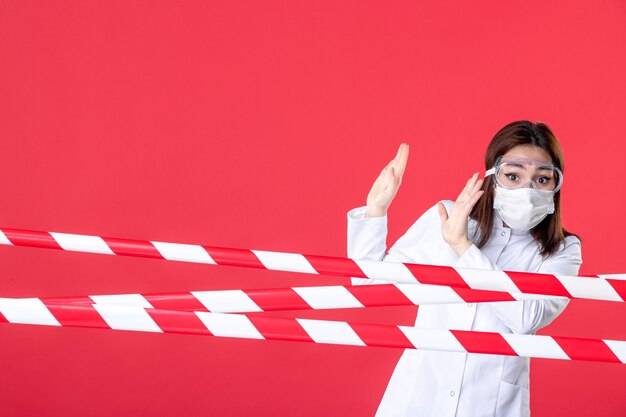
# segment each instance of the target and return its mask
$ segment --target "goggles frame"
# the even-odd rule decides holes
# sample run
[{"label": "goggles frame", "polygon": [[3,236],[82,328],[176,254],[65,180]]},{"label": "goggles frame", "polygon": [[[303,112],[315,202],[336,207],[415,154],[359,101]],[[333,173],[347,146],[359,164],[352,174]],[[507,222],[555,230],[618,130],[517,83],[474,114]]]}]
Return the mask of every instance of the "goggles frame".
[{"label": "goggles frame", "polygon": [[551,169],[556,172],[558,178],[558,182],[553,190],[548,190],[539,188],[534,179],[527,180],[531,185],[531,187],[537,191],[543,191],[550,192],[555,195],[562,187],[563,183],[563,173],[559,167],[552,163],[547,163],[543,161],[534,160],[529,158],[519,158],[508,161],[503,161],[503,156],[501,156],[496,159],[494,166],[485,172],[485,177],[492,175],[494,176],[494,180],[498,186],[508,189],[515,189],[524,188],[523,185],[512,187],[501,183],[498,173],[502,166],[508,163],[513,163],[517,161],[531,161],[537,166]]}]

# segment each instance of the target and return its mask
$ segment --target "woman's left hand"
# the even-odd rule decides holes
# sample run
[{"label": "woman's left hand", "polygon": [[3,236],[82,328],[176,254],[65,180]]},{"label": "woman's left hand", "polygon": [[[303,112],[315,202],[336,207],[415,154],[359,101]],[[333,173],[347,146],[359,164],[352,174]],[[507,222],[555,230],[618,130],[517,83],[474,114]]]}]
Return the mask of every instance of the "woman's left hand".
[{"label": "woman's left hand", "polygon": [[452,247],[459,256],[462,256],[473,243],[468,236],[468,228],[467,230],[469,216],[474,206],[484,192],[481,188],[483,183],[483,179],[478,179],[478,173],[475,173],[467,182],[466,186],[459,195],[450,214],[448,214],[445,206],[441,203],[438,204],[438,209],[442,225],[442,232],[444,240]]}]

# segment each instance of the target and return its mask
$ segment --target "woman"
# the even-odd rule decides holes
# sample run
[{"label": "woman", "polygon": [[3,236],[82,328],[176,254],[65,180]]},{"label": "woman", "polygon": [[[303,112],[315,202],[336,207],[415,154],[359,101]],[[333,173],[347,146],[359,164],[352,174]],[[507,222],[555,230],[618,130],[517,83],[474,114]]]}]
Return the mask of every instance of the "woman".
[{"label": "woman", "polygon": [[[480,180],[477,173],[470,178],[455,202],[443,200],[424,213],[386,253],[387,210],[399,188],[408,158],[409,146],[402,143],[395,158],[384,168],[367,196],[367,206],[354,209],[348,213],[348,256],[354,259],[369,259],[497,270],[510,270],[577,275],[582,262],[580,240],[562,228],[560,210],[560,191],[563,180],[563,155],[556,138],[546,124],[518,121],[505,126],[494,137],[488,146],[485,159],[486,177]],[[529,416],[529,358],[416,350],[405,350],[394,371],[376,416],[473,416]],[[550,323],[566,307],[567,299],[542,299],[525,301],[470,304],[424,305],[419,307],[415,325],[421,327],[531,334]]]}]

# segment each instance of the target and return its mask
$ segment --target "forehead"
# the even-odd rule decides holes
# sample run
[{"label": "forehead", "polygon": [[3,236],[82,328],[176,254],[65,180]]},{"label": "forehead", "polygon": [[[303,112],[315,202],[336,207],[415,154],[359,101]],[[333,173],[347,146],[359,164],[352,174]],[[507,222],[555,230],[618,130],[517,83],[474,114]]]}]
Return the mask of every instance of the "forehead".
[{"label": "forehead", "polygon": [[514,147],[504,154],[502,160],[504,161],[515,160],[513,159],[533,161],[537,164],[542,164],[549,165],[553,163],[552,159],[548,153],[543,149],[537,146],[531,145],[519,145]]}]

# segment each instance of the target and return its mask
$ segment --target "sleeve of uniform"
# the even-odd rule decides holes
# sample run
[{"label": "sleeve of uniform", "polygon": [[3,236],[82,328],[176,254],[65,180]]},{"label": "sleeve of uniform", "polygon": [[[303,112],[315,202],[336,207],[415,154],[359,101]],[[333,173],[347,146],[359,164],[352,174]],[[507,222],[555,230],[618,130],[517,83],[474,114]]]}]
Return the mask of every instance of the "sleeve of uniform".
[{"label": "sleeve of uniform", "polygon": [[[387,216],[368,218],[363,217],[367,207],[361,207],[350,210],[347,214],[347,253],[349,258],[357,260],[370,260],[394,262],[411,262],[411,251],[415,249],[418,242],[424,238],[429,224],[436,215],[436,206],[424,213],[394,245],[386,252],[387,224]],[[352,278],[352,284],[361,284],[387,283],[387,281],[358,279]]]},{"label": "sleeve of uniform", "polygon": [[366,207],[364,206],[350,210],[347,214],[347,254],[349,258],[367,260],[382,260],[386,250],[387,224],[387,215],[380,217],[364,218]]},{"label": "sleeve of uniform", "polygon": [[[484,303],[515,333],[524,334],[531,334],[551,323],[565,308],[569,300],[555,297],[548,299],[507,302]],[[580,241],[571,235],[565,239],[559,251],[554,255],[547,258],[538,270],[539,273],[549,273],[569,275],[577,275],[582,262]],[[477,246],[473,245],[459,259],[454,267],[459,267],[500,270],[501,268],[491,262]]]}]

